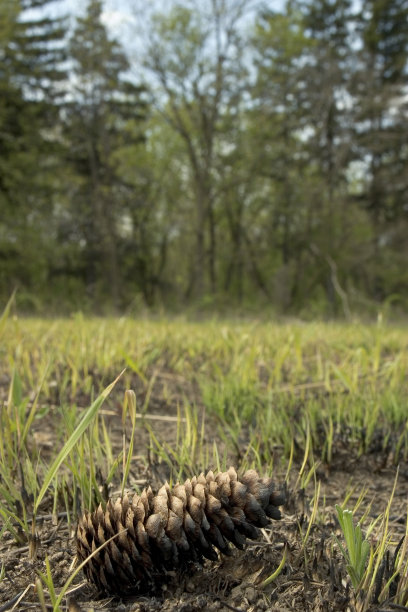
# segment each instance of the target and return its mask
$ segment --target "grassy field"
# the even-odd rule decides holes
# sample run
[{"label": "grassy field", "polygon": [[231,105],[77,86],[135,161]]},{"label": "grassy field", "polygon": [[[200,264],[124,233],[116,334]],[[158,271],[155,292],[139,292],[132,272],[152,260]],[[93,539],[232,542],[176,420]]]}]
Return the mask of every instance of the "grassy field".
[{"label": "grassy field", "polygon": [[[408,605],[407,485],[408,481],[408,328],[381,322],[372,325],[331,323],[269,323],[258,321],[208,321],[195,323],[178,320],[87,319],[79,315],[65,320],[21,319],[5,310],[0,327],[0,610],[230,610],[396,610]],[[246,550],[166,582],[161,593],[147,594],[123,602],[98,596],[75,565],[75,524],[79,513],[127,490],[140,490],[148,484],[156,491],[167,479],[171,484],[207,469],[222,470],[232,465],[240,472],[250,467],[287,485],[288,497],[282,520],[262,530],[260,541],[249,542]]]}]

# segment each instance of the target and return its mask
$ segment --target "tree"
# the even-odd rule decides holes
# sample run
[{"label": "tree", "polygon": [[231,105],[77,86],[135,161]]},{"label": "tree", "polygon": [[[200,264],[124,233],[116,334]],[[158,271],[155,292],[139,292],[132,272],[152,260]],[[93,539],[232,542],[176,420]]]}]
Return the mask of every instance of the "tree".
[{"label": "tree", "polygon": [[163,124],[157,116],[153,115],[146,120],[145,131],[148,136],[145,144],[135,143],[120,148],[115,154],[118,174],[127,185],[133,185],[132,196],[127,207],[123,211],[125,224],[123,228],[119,247],[121,274],[124,286],[124,299],[126,304],[137,306],[141,297],[145,305],[149,307],[160,305],[175,306],[180,304],[183,288],[183,262],[188,249],[187,240],[180,241],[181,228],[186,227],[185,206],[188,194],[183,176],[182,158],[183,154],[179,140],[169,126]]},{"label": "tree", "polygon": [[213,294],[217,291],[217,180],[216,176],[217,156],[228,140],[223,130],[222,115],[227,109],[237,108],[242,90],[242,43],[237,26],[243,15],[246,4],[245,0],[230,2],[223,0],[209,0],[204,3],[194,2],[187,6],[180,3],[175,4],[167,15],[156,14],[153,19],[147,46],[145,63],[157,85],[155,104],[164,119],[178,135],[184,147],[192,193],[194,208],[195,251],[191,261],[186,296],[202,297],[208,291]]},{"label": "tree", "polygon": [[347,170],[352,157],[350,88],[354,59],[352,36],[354,29],[354,17],[350,0],[301,0],[296,4],[301,12],[306,35],[310,42],[304,61],[303,77],[306,84],[303,94],[303,107],[309,133],[306,144],[310,164],[314,169],[319,185],[319,195],[316,202],[317,231],[308,246],[309,255],[312,259],[316,273],[316,282],[324,288],[331,313],[335,315],[344,295],[338,275],[344,278],[348,276],[350,271],[345,269],[344,255],[346,246],[352,236],[348,222],[353,216],[347,205]]},{"label": "tree", "polygon": [[353,65],[353,48],[351,44],[354,21],[349,0],[318,0],[292,1],[287,2],[282,12],[265,11],[259,15],[253,39],[257,76],[253,91],[254,107],[252,129],[258,153],[257,174],[265,183],[264,195],[270,213],[263,212],[269,222],[270,261],[268,265],[264,257],[263,269],[269,266],[274,286],[274,297],[286,307],[298,308],[307,301],[317,301],[328,306],[332,315],[341,307],[347,315],[349,307],[343,284],[355,267],[348,253],[356,245],[358,223],[354,210],[348,206],[348,170],[354,154],[352,143],[352,117],[349,92]]},{"label": "tree", "polygon": [[126,55],[117,41],[110,38],[102,21],[102,1],[92,0],[88,4],[85,16],[78,18],[77,25],[70,44],[70,51],[74,66],[71,77],[73,84],[70,101],[67,106],[65,136],[69,144],[69,160],[73,165],[76,177],[76,185],[71,197],[71,232],[83,246],[82,256],[86,262],[84,269],[84,280],[94,303],[108,299],[111,308],[119,308],[121,297],[121,282],[119,244],[126,237],[121,235],[120,229],[127,214],[127,209],[137,206],[134,183],[124,178],[118,169],[118,158],[122,149],[144,140],[141,124],[145,114],[145,104],[142,98],[143,88],[129,79],[127,75],[129,65]]},{"label": "tree", "polygon": [[370,215],[373,225],[374,234],[372,254],[373,264],[372,285],[368,287],[377,299],[383,299],[391,292],[406,291],[407,281],[402,264],[406,242],[408,182],[408,142],[406,85],[408,62],[408,2],[404,0],[371,0],[366,2],[358,23],[362,43],[358,59],[358,67],[352,89],[355,113],[355,142],[361,162],[364,166],[365,172],[358,198]]},{"label": "tree", "polygon": [[13,287],[20,284],[33,295],[34,291],[47,283],[48,242],[43,239],[49,229],[49,219],[53,203],[55,164],[55,153],[58,147],[58,140],[55,128],[62,93],[61,84],[66,75],[63,66],[65,55],[63,44],[65,29],[63,19],[52,19],[46,16],[51,0],[26,0],[22,2],[4,2],[0,7],[0,232],[0,253],[3,275],[0,279],[0,293],[10,293]]},{"label": "tree", "polygon": [[316,182],[308,148],[312,119],[306,102],[308,85],[305,68],[307,59],[313,51],[313,43],[304,31],[303,16],[288,3],[283,12],[263,11],[257,18],[252,42],[255,54],[256,80],[252,91],[253,103],[250,119],[254,156],[254,172],[258,177],[258,201],[259,219],[255,226],[263,225],[263,231],[256,241],[261,268],[269,279],[269,290],[274,300],[284,308],[292,307],[304,299],[308,240],[312,240],[316,225],[316,214],[313,208],[311,195]]}]

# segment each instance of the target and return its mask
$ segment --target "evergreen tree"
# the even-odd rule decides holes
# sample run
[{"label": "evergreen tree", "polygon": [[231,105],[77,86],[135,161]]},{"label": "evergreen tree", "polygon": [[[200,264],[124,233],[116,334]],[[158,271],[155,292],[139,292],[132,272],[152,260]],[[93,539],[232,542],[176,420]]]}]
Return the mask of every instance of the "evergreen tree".
[{"label": "evergreen tree", "polygon": [[[315,228],[314,235],[309,238],[308,256],[314,269],[315,282],[324,290],[331,313],[335,315],[340,305],[347,309],[341,297],[345,295],[339,287],[343,284],[346,263],[344,259],[352,232],[347,221],[353,218],[346,205],[347,195],[347,169],[352,157],[352,148],[350,139],[351,127],[351,116],[349,98],[349,90],[355,54],[351,45],[354,21],[351,0],[301,0],[295,4],[301,12],[305,34],[310,40],[301,71],[305,84],[302,103],[308,134],[306,140],[309,167],[319,185],[319,193],[313,195],[315,201],[314,208]],[[339,268],[343,273],[338,276]]]},{"label": "evergreen tree", "polygon": [[63,42],[65,31],[63,19],[51,19],[46,16],[51,0],[26,0],[22,2],[5,2],[0,5],[0,246],[0,257],[3,263],[0,281],[0,293],[9,293],[14,286],[23,285],[33,295],[37,287],[47,282],[47,249],[43,240],[44,232],[49,236],[49,217],[52,207],[54,156],[57,143],[55,124],[59,111],[59,101],[62,93],[61,82],[65,78]]},{"label": "evergreen tree", "polygon": [[257,76],[253,91],[253,109],[250,114],[254,156],[254,171],[258,177],[258,188],[263,194],[264,203],[261,218],[265,219],[261,240],[256,240],[262,269],[267,270],[274,296],[286,308],[293,304],[295,288],[299,288],[298,277],[301,272],[304,244],[304,234],[308,231],[307,206],[304,195],[307,179],[305,172],[307,163],[304,144],[300,135],[307,126],[308,117],[303,106],[304,92],[306,85],[302,70],[304,59],[308,52],[309,43],[303,31],[303,24],[297,13],[287,6],[283,12],[264,12],[258,17],[253,38]]},{"label": "evergreen tree", "polygon": [[75,175],[75,186],[71,193],[69,214],[70,224],[69,231],[64,218],[65,231],[82,250],[84,282],[94,303],[107,299],[114,308],[119,306],[121,297],[120,251],[127,236],[127,230],[121,233],[120,228],[126,220],[130,223],[134,217],[128,210],[137,205],[134,183],[121,176],[118,164],[121,149],[143,139],[139,121],[144,118],[145,106],[142,100],[143,89],[126,77],[129,66],[125,53],[116,40],[110,38],[101,19],[103,7],[101,0],[90,0],[84,16],[79,18],[69,47],[74,66],[71,76],[73,88],[66,116],[66,137],[69,143],[69,159],[72,163]]},{"label": "evergreen tree", "polygon": [[402,263],[408,254],[406,236],[408,229],[408,160],[407,91],[406,87],[408,67],[408,0],[370,0],[365,3],[358,24],[362,42],[352,93],[354,98],[355,126],[354,138],[359,158],[365,170],[358,199],[369,212],[373,224],[374,234],[372,255],[373,265],[372,284],[367,287],[378,299],[384,299],[387,294],[405,292],[408,287],[408,279]]}]

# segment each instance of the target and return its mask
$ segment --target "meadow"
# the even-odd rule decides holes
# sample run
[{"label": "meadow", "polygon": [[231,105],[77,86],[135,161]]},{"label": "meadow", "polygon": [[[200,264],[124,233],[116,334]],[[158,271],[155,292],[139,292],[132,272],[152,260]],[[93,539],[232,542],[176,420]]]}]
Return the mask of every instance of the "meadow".
[{"label": "meadow", "polygon": [[[19,318],[9,303],[0,320],[0,610],[119,610],[124,611],[189,610],[408,610],[408,540],[407,536],[408,430],[407,409],[408,327],[379,319],[374,323],[304,323],[299,321],[229,320],[188,321],[183,319],[86,318],[79,314],[67,319]],[[171,484],[210,469],[223,471],[232,465],[241,473],[250,467],[286,485],[287,497],[282,519],[261,530],[260,540],[248,542],[246,549],[163,583],[162,591],[122,600],[98,595],[75,562],[75,527],[78,514],[128,490],[140,491],[149,484],[155,492],[167,480]]]}]

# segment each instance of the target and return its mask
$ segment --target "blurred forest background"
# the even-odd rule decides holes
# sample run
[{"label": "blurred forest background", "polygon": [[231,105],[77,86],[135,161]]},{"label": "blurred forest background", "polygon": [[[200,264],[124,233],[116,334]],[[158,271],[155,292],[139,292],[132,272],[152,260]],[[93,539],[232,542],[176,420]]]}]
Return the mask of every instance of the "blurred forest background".
[{"label": "blurred forest background", "polygon": [[189,0],[158,3],[158,9],[137,13],[132,51],[112,34],[103,17],[103,1],[85,2],[80,15],[68,15],[64,0],[0,0],[0,299],[5,300],[18,287],[18,305],[28,312],[133,312],[141,308],[258,309],[271,306],[276,312],[322,316],[348,316],[355,312],[375,312],[379,305],[391,304],[403,311],[408,304],[408,0],[296,0],[256,3],[246,0]]}]

